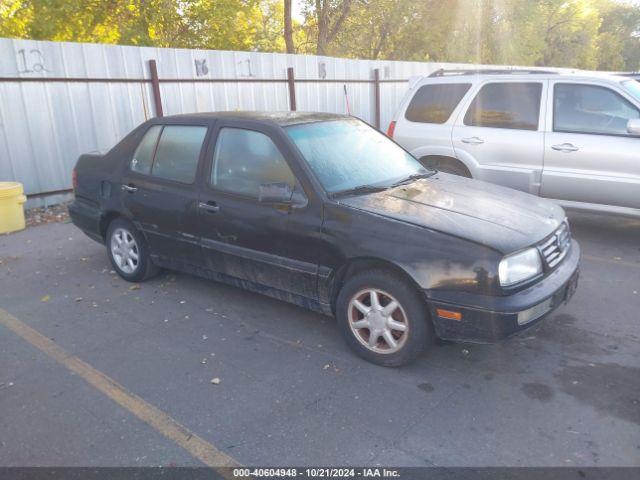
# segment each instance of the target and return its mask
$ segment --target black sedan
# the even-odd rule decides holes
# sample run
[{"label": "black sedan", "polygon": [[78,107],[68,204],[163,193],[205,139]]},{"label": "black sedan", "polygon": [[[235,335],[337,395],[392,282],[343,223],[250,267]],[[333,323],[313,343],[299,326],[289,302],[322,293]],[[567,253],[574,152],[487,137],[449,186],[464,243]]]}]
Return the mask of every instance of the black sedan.
[{"label": "black sedan", "polygon": [[89,236],[105,244],[114,269],[126,280],[140,282],[164,268],[188,272],[281,299],[337,317],[339,327],[350,346],[365,359],[387,366],[397,366],[413,360],[437,338],[486,342],[506,337],[531,326],[569,299],[577,285],[580,248],[571,237],[564,211],[552,202],[509,189],[427,169],[391,140],[358,119],[336,115],[312,113],[246,113],[230,112],[184,115],[153,119],[142,124],[105,155],[81,155],[74,170],[75,199],[69,209],[73,222]]}]

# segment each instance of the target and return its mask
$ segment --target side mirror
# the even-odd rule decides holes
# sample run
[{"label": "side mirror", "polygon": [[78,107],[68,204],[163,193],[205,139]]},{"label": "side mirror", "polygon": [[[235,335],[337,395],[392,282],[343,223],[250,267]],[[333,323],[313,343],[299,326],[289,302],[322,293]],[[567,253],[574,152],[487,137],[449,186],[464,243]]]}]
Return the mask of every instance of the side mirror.
[{"label": "side mirror", "polygon": [[627,132],[632,135],[636,135],[640,136],[640,118],[636,119],[630,119],[627,124]]},{"label": "side mirror", "polygon": [[291,203],[293,192],[291,186],[285,182],[280,182],[276,183],[271,183],[261,184],[259,188],[259,202],[270,203]]}]

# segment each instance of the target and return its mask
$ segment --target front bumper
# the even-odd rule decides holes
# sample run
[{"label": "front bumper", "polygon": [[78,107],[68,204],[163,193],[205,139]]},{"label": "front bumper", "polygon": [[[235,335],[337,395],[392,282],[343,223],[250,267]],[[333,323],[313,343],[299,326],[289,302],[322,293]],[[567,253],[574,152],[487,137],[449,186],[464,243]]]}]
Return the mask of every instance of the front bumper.
[{"label": "front bumper", "polygon": [[[491,296],[454,292],[427,292],[427,298],[436,333],[440,338],[450,340],[490,343],[507,337],[533,326],[570,299],[576,289],[579,275],[580,246],[573,240],[569,253],[558,267],[544,279],[528,288],[508,296]],[[438,308],[461,313],[460,320],[441,318],[437,312]]]}]

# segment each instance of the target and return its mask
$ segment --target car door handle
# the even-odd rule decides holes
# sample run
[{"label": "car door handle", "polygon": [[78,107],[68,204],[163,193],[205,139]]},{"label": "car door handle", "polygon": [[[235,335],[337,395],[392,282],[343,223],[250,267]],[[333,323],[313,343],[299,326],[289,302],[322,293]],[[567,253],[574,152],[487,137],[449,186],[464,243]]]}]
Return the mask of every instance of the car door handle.
[{"label": "car door handle", "polygon": [[131,184],[129,185],[124,185],[124,183],[121,187],[122,190],[127,192],[129,193],[133,193],[137,191],[137,187]]},{"label": "car door handle", "polygon": [[215,202],[211,201],[207,202],[200,202],[198,205],[199,208],[208,212],[209,213],[217,213],[220,209],[220,208]]},{"label": "car door handle", "polygon": [[553,145],[551,148],[557,151],[566,152],[574,152],[579,150],[579,148],[570,143],[565,143],[561,144]]},{"label": "car door handle", "polygon": [[484,140],[476,136],[473,137],[466,138],[462,138],[461,140],[462,142],[467,144],[471,144],[476,145],[485,143],[484,142]]}]

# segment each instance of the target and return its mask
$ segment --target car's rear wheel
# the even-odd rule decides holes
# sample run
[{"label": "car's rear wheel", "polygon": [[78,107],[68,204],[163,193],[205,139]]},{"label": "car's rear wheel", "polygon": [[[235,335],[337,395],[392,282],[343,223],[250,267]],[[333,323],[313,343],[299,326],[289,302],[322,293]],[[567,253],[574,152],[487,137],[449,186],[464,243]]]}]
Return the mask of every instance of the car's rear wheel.
[{"label": "car's rear wheel", "polygon": [[153,264],[150,258],[148,248],[143,237],[129,220],[122,218],[117,218],[110,223],[107,230],[106,241],[107,248],[110,260],[116,272],[124,279],[131,282],[139,282],[151,277],[158,272],[158,268]]},{"label": "car's rear wheel", "polygon": [[384,366],[400,366],[411,362],[424,352],[433,338],[433,334],[426,304],[411,284],[395,274],[381,270],[360,272],[347,280],[339,294],[336,305],[336,314],[341,331],[347,342],[357,354],[369,361]]}]

